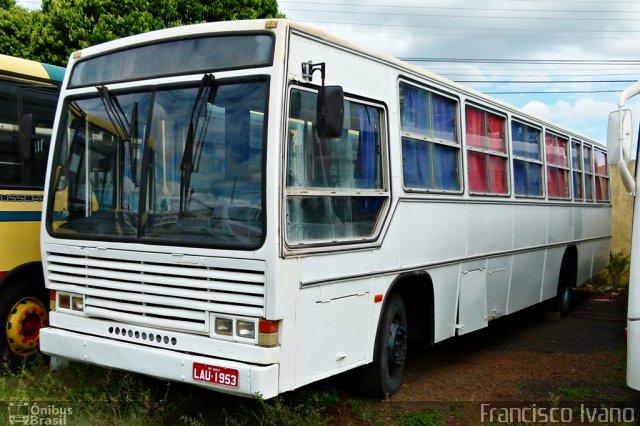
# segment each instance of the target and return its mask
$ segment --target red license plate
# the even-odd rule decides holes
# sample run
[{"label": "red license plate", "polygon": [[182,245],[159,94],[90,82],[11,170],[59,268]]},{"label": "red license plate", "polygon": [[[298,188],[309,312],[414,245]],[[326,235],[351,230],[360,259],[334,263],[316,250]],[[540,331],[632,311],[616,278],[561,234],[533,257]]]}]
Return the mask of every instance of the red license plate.
[{"label": "red license plate", "polygon": [[199,363],[193,363],[193,379],[199,381],[230,387],[237,388],[238,386],[238,379],[239,375],[238,370],[220,367]]}]

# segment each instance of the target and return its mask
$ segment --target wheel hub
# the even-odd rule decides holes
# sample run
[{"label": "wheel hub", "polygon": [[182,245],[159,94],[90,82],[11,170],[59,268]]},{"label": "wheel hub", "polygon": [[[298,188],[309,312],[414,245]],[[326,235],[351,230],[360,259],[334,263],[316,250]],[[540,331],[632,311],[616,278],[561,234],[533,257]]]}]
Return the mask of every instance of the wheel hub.
[{"label": "wheel hub", "polygon": [[406,326],[395,320],[390,326],[389,330],[388,349],[388,362],[389,370],[393,371],[397,368],[402,367],[404,364],[406,354],[407,332]]},{"label": "wheel hub", "polygon": [[40,300],[34,298],[28,297],[17,302],[12,308],[6,323],[6,334],[10,350],[19,355],[29,355],[33,353],[37,350],[39,341],[39,329],[47,325],[48,319],[48,315],[44,306]]}]

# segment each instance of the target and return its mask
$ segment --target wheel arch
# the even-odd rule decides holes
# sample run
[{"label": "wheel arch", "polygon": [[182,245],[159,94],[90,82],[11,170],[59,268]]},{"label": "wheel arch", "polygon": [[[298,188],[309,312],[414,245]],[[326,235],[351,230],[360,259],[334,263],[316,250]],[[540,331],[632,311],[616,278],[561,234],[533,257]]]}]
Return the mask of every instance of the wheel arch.
[{"label": "wheel arch", "polygon": [[434,341],[434,296],[433,283],[429,274],[425,271],[415,271],[402,274],[395,278],[390,287],[384,300],[388,300],[391,294],[400,294],[404,301],[407,313],[408,329],[410,338],[414,338],[427,339],[431,345]]},{"label": "wheel arch", "polygon": [[38,292],[43,299],[46,300],[47,293],[44,283],[44,276],[42,267],[42,263],[38,261],[34,261],[23,264],[9,271],[0,281],[0,293],[4,291],[8,288],[17,285],[28,285]]},{"label": "wheel arch", "polygon": [[566,247],[563,257],[563,264],[565,260],[569,262],[572,267],[572,276],[568,277],[562,275],[566,273],[563,270],[562,265],[559,274],[559,279],[569,279],[572,288],[575,288],[577,284],[578,257],[578,250],[576,245],[570,245]]}]

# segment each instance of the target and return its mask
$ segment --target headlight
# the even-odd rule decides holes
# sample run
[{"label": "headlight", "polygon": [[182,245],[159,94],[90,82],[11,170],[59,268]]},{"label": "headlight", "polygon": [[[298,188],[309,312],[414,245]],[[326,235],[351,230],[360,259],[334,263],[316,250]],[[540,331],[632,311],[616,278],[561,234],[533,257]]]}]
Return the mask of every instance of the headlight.
[{"label": "headlight", "polygon": [[215,333],[222,335],[231,336],[233,333],[233,320],[228,318],[223,318],[215,317]]},{"label": "headlight", "polygon": [[236,320],[236,335],[239,337],[251,339],[255,339],[255,323],[247,321],[240,320]]}]

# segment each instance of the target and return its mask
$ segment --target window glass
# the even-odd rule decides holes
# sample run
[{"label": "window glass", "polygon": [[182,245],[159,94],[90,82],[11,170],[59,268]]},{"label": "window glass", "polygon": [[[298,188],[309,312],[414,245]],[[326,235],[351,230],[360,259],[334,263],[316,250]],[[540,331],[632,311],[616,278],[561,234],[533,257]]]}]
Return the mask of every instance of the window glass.
[{"label": "window glass", "polygon": [[584,191],[586,200],[594,200],[593,191],[593,181],[592,158],[592,152],[591,147],[583,146],[583,159],[585,179],[584,178],[585,184]]},{"label": "window glass", "polygon": [[518,122],[514,120],[511,125],[512,131],[512,135],[513,155],[519,157],[536,160],[540,160],[540,134],[541,134],[540,130]]},{"label": "window glass", "polygon": [[500,152],[506,152],[505,145],[505,118],[495,114],[469,106],[466,106],[466,130],[467,144],[470,146],[487,149]]},{"label": "window glass", "polygon": [[547,190],[549,198],[570,198],[568,151],[568,139],[549,133],[545,133],[545,146],[547,166]]},{"label": "window glass", "polygon": [[380,108],[349,100],[345,101],[344,129],[340,139],[320,139],[316,137],[315,127],[316,119],[316,93],[293,88],[290,101],[287,152],[287,200],[286,229],[288,242],[293,244],[331,242],[372,236],[386,197],[382,161],[382,112]]},{"label": "window glass", "polygon": [[511,125],[512,135],[514,178],[514,191],[517,196],[530,196],[539,197],[543,195],[542,176],[541,150],[540,146],[541,140],[540,136],[541,132],[540,130],[516,121],[512,121]]},{"label": "window glass", "polygon": [[[0,113],[0,185],[11,187],[40,188],[44,185],[46,165],[57,101],[58,91],[57,87],[26,83],[18,84],[7,81],[0,81],[0,98],[2,105]],[[28,123],[32,125],[30,129],[22,128]]]},{"label": "window glass", "polygon": [[609,182],[607,160],[606,153],[598,150],[593,150],[593,159],[595,171],[595,195],[596,201],[609,201]]},{"label": "window glass", "polygon": [[465,129],[466,133],[469,182],[469,191],[475,193],[508,194],[508,183],[507,162],[505,138],[505,118],[471,106],[466,106],[466,120]]},{"label": "window glass", "polygon": [[272,36],[267,34],[254,34],[252,35],[225,35],[221,36],[178,39],[149,45],[138,46],[79,61],[73,68],[69,83],[70,87],[102,84],[110,82],[179,74],[217,71],[227,69],[267,66],[272,63],[273,49],[274,44]]},{"label": "window glass", "polygon": [[102,91],[91,97],[69,98],[65,106],[60,132],[61,141],[53,167],[60,172],[54,174],[47,226],[55,232],[70,238],[84,238],[88,235],[119,241],[245,249],[255,249],[262,243],[264,232],[264,157],[267,93],[267,81],[240,81],[212,86],[203,79],[200,87],[145,87],[123,93]]},{"label": "window glass", "polygon": [[583,174],[581,173],[582,167],[582,162],[581,158],[582,152],[580,143],[576,142],[571,142],[571,151],[573,174],[572,173],[573,181],[573,199],[580,200],[584,198],[583,183]]},{"label": "window glass", "polygon": [[459,170],[459,159],[460,151],[457,138],[457,102],[451,99],[439,95],[401,82],[400,89],[401,129],[403,133],[402,144],[404,187],[412,189],[419,189],[453,191],[459,191],[460,187]]}]

